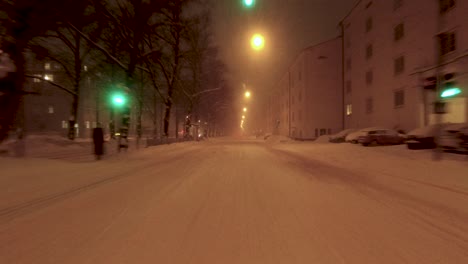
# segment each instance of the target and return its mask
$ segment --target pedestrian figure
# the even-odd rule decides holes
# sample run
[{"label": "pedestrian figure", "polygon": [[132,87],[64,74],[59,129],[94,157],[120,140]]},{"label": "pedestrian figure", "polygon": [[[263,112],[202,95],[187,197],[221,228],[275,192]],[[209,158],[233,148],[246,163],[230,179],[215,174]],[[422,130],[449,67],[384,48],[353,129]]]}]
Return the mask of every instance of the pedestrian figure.
[{"label": "pedestrian figure", "polygon": [[104,136],[103,129],[100,127],[98,127],[93,129],[93,137],[94,149],[94,153],[96,157],[97,160],[100,160],[102,155],[104,154]]}]

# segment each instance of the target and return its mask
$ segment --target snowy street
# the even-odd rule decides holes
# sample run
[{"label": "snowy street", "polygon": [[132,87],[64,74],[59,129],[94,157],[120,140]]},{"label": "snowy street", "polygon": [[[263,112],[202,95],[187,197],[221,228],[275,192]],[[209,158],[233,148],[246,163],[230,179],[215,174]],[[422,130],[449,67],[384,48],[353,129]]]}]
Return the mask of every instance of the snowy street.
[{"label": "snowy street", "polygon": [[430,159],[430,152],[407,151],[404,146],[366,148],[352,144],[282,143],[253,140],[212,139],[204,142],[191,142],[160,146],[129,153],[123,153],[99,162],[76,163],[58,160],[0,158],[0,263],[29,263],[33,264],[54,263],[80,264],[97,263],[201,263],[269,263],[331,263],[423,263],[468,263],[468,161],[463,157],[435,162]]}]

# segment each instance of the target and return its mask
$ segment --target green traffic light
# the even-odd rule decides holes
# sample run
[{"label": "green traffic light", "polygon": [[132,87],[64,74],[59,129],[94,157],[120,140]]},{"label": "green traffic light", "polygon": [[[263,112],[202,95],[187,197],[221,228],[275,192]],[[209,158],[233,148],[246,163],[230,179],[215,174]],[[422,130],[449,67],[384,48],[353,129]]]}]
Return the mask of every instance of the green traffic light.
[{"label": "green traffic light", "polygon": [[441,97],[444,98],[452,97],[457,95],[461,93],[461,89],[457,88],[450,88],[445,90],[441,93]]},{"label": "green traffic light", "polygon": [[112,101],[115,106],[121,106],[125,104],[126,103],[126,99],[123,95],[119,94],[115,94],[114,96],[113,94]]},{"label": "green traffic light", "polygon": [[249,7],[249,8],[254,6],[255,4],[255,0],[243,0],[243,2],[244,6]]}]

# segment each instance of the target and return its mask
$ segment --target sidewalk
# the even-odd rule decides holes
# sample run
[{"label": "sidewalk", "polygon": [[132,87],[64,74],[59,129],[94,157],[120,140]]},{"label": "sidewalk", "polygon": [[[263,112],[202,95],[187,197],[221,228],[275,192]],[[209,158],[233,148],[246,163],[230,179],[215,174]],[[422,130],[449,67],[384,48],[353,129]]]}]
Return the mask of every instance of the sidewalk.
[{"label": "sidewalk", "polygon": [[[77,162],[90,162],[95,160],[92,139],[86,138],[78,138],[74,140],[70,140],[64,137],[52,135],[32,135],[27,137],[22,143],[15,140],[10,140],[3,142],[0,146],[0,156],[7,157],[18,157],[37,158],[63,160]],[[104,144],[104,154],[101,159],[107,159],[119,153],[118,151],[117,140],[107,139]],[[129,142],[129,149],[121,149],[121,153],[132,152],[140,148],[146,147],[146,140],[142,139],[138,147],[136,139],[131,138]]]}]

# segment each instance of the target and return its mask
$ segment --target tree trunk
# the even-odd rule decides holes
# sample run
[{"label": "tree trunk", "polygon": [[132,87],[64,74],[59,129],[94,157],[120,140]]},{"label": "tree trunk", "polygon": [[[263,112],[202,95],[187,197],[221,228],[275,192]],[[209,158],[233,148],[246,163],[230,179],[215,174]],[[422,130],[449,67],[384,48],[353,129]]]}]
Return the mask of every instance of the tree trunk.
[{"label": "tree trunk", "polygon": [[0,88],[0,142],[6,139],[11,128],[17,116],[18,110],[21,104],[23,87],[25,78],[24,77],[24,64],[25,62],[23,52],[22,54],[23,48],[21,44],[14,44],[9,47],[10,56],[16,68],[16,72],[11,72],[4,78],[0,80],[1,87]]},{"label": "tree trunk", "polygon": [[77,95],[73,95],[72,103],[71,114],[69,122],[68,137],[70,140],[74,140],[76,136],[76,133],[75,124],[77,124],[78,120],[78,112],[79,100],[79,96]]},{"label": "tree trunk", "polygon": [[167,138],[169,135],[169,131],[168,133],[169,128],[170,116],[172,104],[172,99],[171,101],[170,99],[166,101],[166,105],[164,117],[164,134]]}]

